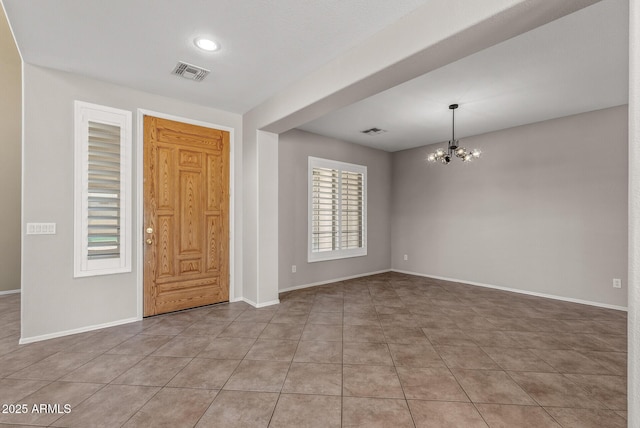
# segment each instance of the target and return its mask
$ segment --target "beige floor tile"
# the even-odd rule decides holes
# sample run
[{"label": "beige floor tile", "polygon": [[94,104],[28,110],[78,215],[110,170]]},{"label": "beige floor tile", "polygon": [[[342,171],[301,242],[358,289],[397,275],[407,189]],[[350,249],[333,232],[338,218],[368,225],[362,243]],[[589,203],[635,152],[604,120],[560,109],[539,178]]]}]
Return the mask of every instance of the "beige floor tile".
[{"label": "beige floor tile", "polygon": [[476,346],[476,343],[472,339],[472,337],[468,335],[463,331],[459,329],[422,329],[431,343],[435,346]]},{"label": "beige floor tile", "polygon": [[627,352],[627,335],[609,335],[607,336],[600,336],[600,339],[610,345],[609,351],[618,352]]},{"label": "beige floor tile", "polygon": [[385,334],[380,326],[367,326],[347,325],[343,325],[343,342],[361,342],[382,343],[386,342]]},{"label": "beige floor tile", "polygon": [[377,315],[366,314],[362,313],[345,313],[344,316],[344,325],[360,325],[379,326],[381,325]]},{"label": "beige floor tile", "polygon": [[416,428],[488,428],[480,415],[471,403],[462,403],[431,401],[408,400],[408,401]]},{"label": "beige floor tile", "polygon": [[574,350],[541,350],[535,349],[531,351],[554,368],[561,373],[588,374],[612,374],[611,370],[601,364]]},{"label": "beige floor tile", "polygon": [[291,361],[296,351],[298,343],[297,341],[279,340],[258,339],[253,345],[244,358],[250,360],[259,360],[282,361]]},{"label": "beige floor tile", "polygon": [[258,339],[269,339],[292,340],[298,341],[300,338],[305,325],[301,324],[273,324],[269,323],[265,328],[260,335]]},{"label": "beige floor tile", "polygon": [[179,336],[207,336],[212,338],[216,336],[226,328],[230,323],[219,321],[207,321],[205,322],[197,322],[191,325],[181,332]]},{"label": "beige floor tile", "polygon": [[451,371],[473,403],[481,403],[509,404],[530,405],[536,405],[535,401],[517,384],[504,371],[484,370],[467,370],[455,369]]},{"label": "beige floor tile", "polygon": [[128,428],[139,427],[143,427],[154,428],[162,426],[180,428],[180,427],[189,428],[193,427],[198,421],[208,408],[219,391],[203,390],[190,390],[179,388],[163,388],[136,413],[127,422],[124,427]]},{"label": "beige floor tile", "polygon": [[212,338],[205,336],[176,336],[156,350],[152,355],[154,356],[175,357],[193,357],[199,354],[200,352],[208,347],[212,341]]},{"label": "beige floor tile", "polygon": [[301,340],[306,341],[343,341],[342,332],[343,327],[339,325],[308,324],[304,328],[301,338]]},{"label": "beige floor tile", "polygon": [[436,351],[444,361],[447,366],[451,369],[455,368],[470,369],[501,369],[479,346],[468,347],[456,346],[434,346]]},{"label": "beige floor tile", "polygon": [[309,315],[309,312],[303,311],[286,310],[282,311],[278,310],[270,321],[270,323],[297,324],[297,325],[301,324],[304,325]]},{"label": "beige floor tile", "polygon": [[223,360],[204,358],[195,358],[171,380],[167,386],[174,387],[212,389],[221,389],[239,364],[241,360]]},{"label": "beige floor tile", "polygon": [[394,365],[387,344],[381,343],[357,342],[345,342],[343,345],[343,364],[359,364],[382,365]]},{"label": "beige floor tile", "polygon": [[343,396],[349,396],[387,398],[404,398],[404,394],[395,367],[391,366],[355,365],[344,365],[343,372]]},{"label": "beige floor tile", "polygon": [[371,303],[363,303],[361,298],[353,302],[349,302],[345,300],[344,305],[344,313],[360,313],[372,315],[376,314],[375,306]]},{"label": "beige floor tile", "polygon": [[558,339],[557,334],[544,332],[519,332],[509,331],[504,333],[511,339],[515,341],[525,348],[532,349],[553,349],[558,350],[569,349],[571,348],[559,339]]},{"label": "beige floor tile", "polygon": [[306,341],[300,341],[298,345],[296,353],[293,360],[295,362],[333,363],[342,363],[342,343],[338,342]]},{"label": "beige floor tile", "polygon": [[130,333],[112,333],[105,331],[103,331],[90,336],[65,350],[65,352],[99,353],[103,353],[120,344],[134,336],[136,334]]},{"label": "beige floor tile", "polygon": [[546,411],[560,423],[563,428],[627,428],[627,421],[617,413],[611,410],[591,409],[561,408],[555,407],[546,407]]},{"label": "beige floor tile", "polygon": [[626,411],[627,407],[627,386],[626,377],[622,376],[592,375],[587,375],[565,374],[566,377],[590,393],[592,397],[605,404],[609,409]]},{"label": "beige floor tile", "polygon": [[72,352],[74,353],[59,352],[39,362],[29,366],[9,376],[9,378],[43,380],[55,380],[62,377],[96,357],[94,353],[86,353]]},{"label": "beige floor tile", "polygon": [[555,421],[542,407],[534,406],[501,405],[493,404],[477,404],[476,406],[480,413],[491,428],[562,428]]},{"label": "beige floor tile", "polygon": [[455,401],[468,402],[469,399],[448,368],[423,368],[397,367],[397,372],[405,394],[407,399],[450,401]]},{"label": "beige floor tile", "polygon": [[432,345],[422,342],[417,343],[407,344],[388,344],[391,355],[396,366],[415,367],[447,367]]},{"label": "beige floor tile", "polygon": [[592,360],[601,364],[611,370],[612,374],[620,376],[626,376],[627,372],[627,352],[611,352],[589,351],[584,353],[584,355]]},{"label": "beige floor tile", "polygon": [[155,323],[148,328],[144,329],[142,333],[149,335],[163,335],[174,336],[179,334],[186,330],[189,326],[193,324],[192,322],[170,322],[170,318],[164,318]]},{"label": "beige floor tile", "polygon": [[258,337],[267,325],[266,323],[250,322],[240,322],[234,321],[225,328],[222,332],[218,334],[217,338],[252,338],[254,339]]},{"label": "beige floor tile", "polygon": [[388,314],[379,314],[378,317],[381,326],[387,327],[414,328],[417,324],[417,317],[414,315],[409,313],[405,310],[400,313]]},{"label": "beige floor tile", "polygon": [[150,335],[146,334],[139,334],[125,341],[106,352],[108,354],[131,355],[141,355],[145,356],[151,354],[160,347],[171,340],[173,336]]},{"label": "beige floor tile", "polygon": [[[416,327],[424,329],[435,330],[451,329],[455,329],[459,328],[457,324],[451,319],[444,315],[445,314],[435,315],[433,311],[429,311],[429,315],[416,315]],[[411,312],[415,312],[415,310]]]},{"label": "beige floor tile", "polygon": [[309,428],[329,428],[333,427],[337,428],[341,428],[341,398],[328,396],[315,395],[281,394],[279,398],[269,428],[298,428],[302,427]]},{"label": "beige floor tile", "polygon": [[227,382],[224,387],[225,390],[238,390],[249,391],[272,392],[280,392],[287,374],[290,363],[281,361],[258,361],[244,360],[239,365]]},{"label": "beige floor tile", "polygon": [[315,324],[338,325],[343,325],[343,312],[312,312],[308,315],[307,324]]},{"label": "beige floor tile", "polygon": [[410,428],[414,427],[410,412],[406,401],[397,399],[363,398],[357,397],[343,397],[343,421],[342,425],[344,428],[353,427],[382,428],[392,427],[401,428],[405,427]]},{"label": "beige floor tile", "polygon": [[401,327],[383,326],[382,329],[384,332],[384,337],[387,343],[408,344],[419,343],[430,344],[422,329],[417,327]]},{"label": "beige floor tile", "polygon": [[52,426],[67,427],[103,427],[108,428],[122,425],[158,392],[159,388],[154,387],[123,385],[108,385],[71,410],[69,414],[65,415],[56,421]]},{"label": "beige floor tile", "polygon": [[200,428],[221,427],[228,428],[267,427],[272,416],[279,394],[274,393],[237,391],[221,391],[216,397],[196,426]]},{"label": "beige floor tile", "polygon": [[486,354],[490,356],[503,370],[524,371],[549,372],[556,372],[558,371],[548,364],[529,350],[522,348],[482,347]]},{"label": "beige floor tile", "polygon": [[339,364],[297,363],[293,362],[289,370],[282,390],[283,393],[313,394],[330,395],[342,395],[342,386],[343,366]]},{"label": "beige floor tile", "polygon": [[109,383],[139,362],[144,357],[140,355],[126,355],[104,354],[99,356],[64,376],[61,380],[74,382]]},{"label": "beige floor tile", "polygon": [[144,359],[118,377],[112,382],[115,384],[136,385],[147,386],[164,386],[181,370],[191,361],[191,358],[163,357],[148,356]]},{"label": "beige floor tile", "polygon": [[276,313],[277,309],[273,308],[265,308],[261,309],[248,309],[241,313],[233,322],[248,323],[269,323],[272,319]]},{"label": "beige floor tile", "polygon": [[504,332],[498,331],[474,331],[469,333],[470,338],[479,346],[484,347],[511,348],[520,348],[519,344],[507,336]]},{"label": "beige floor tile", "polygon": [[19,403],[20,400],[50,383],[50,381],[27,380],[19,379],[0,379],[0,404]]},{"label": "beige floor tile", "polygon": [[254,339],[240,338],[216,338],[211,341],[210,345],[198,354],[197,357],[202,358],[229,359],[242,359],[253,345],[255,341]]},{"label": "beige floor tile", "polygon": [[509,372],[509,375],[541,406],[546,406],[580,408],[593,408],[598,409],[605,408],[604,404],[597,400],[574,382],[561,374],[551,373],[523,372]]},{"label": "beige floor tile", "polygon": [[25,368],[43,360],[57,353],[59,351],[50,351],[46,349],[34,349],[30,347],[21,347],[21,348],[6,354],[0,357],[0,377],[6,377]]}]

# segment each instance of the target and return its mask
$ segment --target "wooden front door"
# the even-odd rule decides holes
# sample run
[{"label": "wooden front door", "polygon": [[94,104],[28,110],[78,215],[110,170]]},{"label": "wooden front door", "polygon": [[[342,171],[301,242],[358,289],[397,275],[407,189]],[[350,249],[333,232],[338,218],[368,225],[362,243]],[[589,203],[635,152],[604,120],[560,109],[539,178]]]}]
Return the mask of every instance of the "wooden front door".
[{"label": "wooden front door", "polygon": [[229,291],[229,132],[148,116],[144,116],[144,123],[144,306],[144,315],[148,316],[221,302],[228,301]]}]

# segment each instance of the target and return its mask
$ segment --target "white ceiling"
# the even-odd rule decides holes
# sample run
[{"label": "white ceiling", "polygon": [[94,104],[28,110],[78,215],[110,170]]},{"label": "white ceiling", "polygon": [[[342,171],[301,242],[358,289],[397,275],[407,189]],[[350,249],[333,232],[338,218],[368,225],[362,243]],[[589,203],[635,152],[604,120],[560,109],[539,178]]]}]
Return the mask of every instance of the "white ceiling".
[{"label": "white ceiling", "polygon": [[[298,80],[428,1],[416,0],[150,0],[2,0],[24,61],[33,64],[72,72],[159,94],[238,113],[246,112],[291,83]],[[189,81],[170,74],[179,60],[210,69],[212,73],[202,82]],[[192,41],[199,36],[208,36],[219,42],[223,48],[213,54],[196,49]]]},{"label": "white ceiling", "polygon": [[[79,74],[236,113],[245,112],[429,1],[425,0],[130,0],[2,0],[24,61]],[[627,103],[628,83],[628,0],[603,0],[598,3],[362,101],[303,125],[301,129],[389,151],[395,151],[448,140],[451,134],[449,103],[460,103],[456,116],[456,136],[460,138],[528,123]],[[202,82],[193,82],[170,74],[179,60],[211,69],[211,74]],[[196,36],[210,36],[223,46],[218,52],[206,53],[192,45]],[[384,128],[388,133],[367,137],[359,131],[373,127]]]},{"label": "white ceiling", "polygon": [[[591,6],[453,63],[352,105],[341,109],[299,127],[308,131],[389,151],[396,151],[446,141],[451,138],[451,113],[447,106],[453,103],[461,104],[456,113],[456,139],[529,123],[625,104],[628,96],[628,0],[604,0]],[[374,127],[385,129],[387,133],[370,136],[359,132]]]}]

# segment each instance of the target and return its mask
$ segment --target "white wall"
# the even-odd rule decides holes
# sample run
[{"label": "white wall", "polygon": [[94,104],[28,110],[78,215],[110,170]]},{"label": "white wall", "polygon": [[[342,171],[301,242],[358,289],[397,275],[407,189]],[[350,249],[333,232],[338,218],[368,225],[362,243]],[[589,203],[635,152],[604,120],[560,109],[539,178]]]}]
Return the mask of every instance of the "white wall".
[{"label": "white wall", "polygon": [[[282,290],[294,287],[390,269],[390,213],[391,191],[391,154],[386,152],[357,145],[299,130],[292,130],[280,135],[279,144],[279,202],[278,206],[279,216],[279,289]],[[307,263],[308,227],[308,156],[323,158],[368,166],[367,175],[367,225],[368,255],[360,257],[311,263]],[[296,265],[297,273],[292,273],[291,265]]]},{"label": "white wall", "polygon": [[[133,150],[134,178],[137,151],[135,112],[139,108],[206,122],[235,129],[235,177],[242,175],[241,131],[242,119],[239,115],[175,100],[71,74],[24,64],[24,132],[23,225],[29,222],[56,222],[57,235],[29,235],[22,238],[23,261],[22,278],[22,342],[43,336],[110,323],[115,323],[135,318],[139,309],[137,300],[138,278],[136,254],[141,233],[133,223],[133,273],[73,279],[73,187],[74,179],[73,100],[79,100],[132,111],[134,115]],[[241,284],[241,243],[236,241],[234,279]],[[142,213],[136,211],[138,194],[134,185],[133,218],[137,219]],[[235,230],[242,229],[241,215],[235,214]],[[236,179],[235,200],[241,198],[241,190]]]},{"label": "white wall", "polygon": [[640,0],[630,0],[630,63],[629,82],[630,86],[629,99],[629,232],[629,254],[628,263],[629,267],[628,320],[628,423],[629,427],[640,427],[640,60]]},{"label": "white wall", "polygon": [[[616,306],[627,307],[627,106],[621,106],[460,139],[462,146],[482,149],[484,157],[468,165],[454,159],[449,166],[426,163],[425,158],[427,153],[447,143],[394,153],[393,164],[392,233],[392,267],[398,270],[510,288]],[[612,289],[612,278],[622,278],[623,289]],[[408,254],[409,261],[403,261],[403,254]]]},{"label": "white wall", "polygon": [[0,197],[2,204],[0,211],[0,293],[10,290],[20,290],[20,230],[19,226],[20,217],[21,185],[20,187],[21,165],[21,60],[3,10],[0,4],[0,94],[0,155]]}]

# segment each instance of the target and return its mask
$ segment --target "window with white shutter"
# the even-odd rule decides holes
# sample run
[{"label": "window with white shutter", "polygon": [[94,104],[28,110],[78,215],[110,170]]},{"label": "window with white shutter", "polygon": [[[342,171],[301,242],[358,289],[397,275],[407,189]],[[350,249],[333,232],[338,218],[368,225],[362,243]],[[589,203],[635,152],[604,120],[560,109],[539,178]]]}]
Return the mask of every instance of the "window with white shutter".
[{"label": "window with white shutter", "polygon": [[131,187],[131,112],[77,101],[75,105],[75,235],[74,251],[75,255],[74,272],[76,277],[118,273],[131,271],[131,251],[130,247],[131,213],[130,191]]},{"label": "window with white shutter", "polygon": [[366,181],[367,167],[363,166],[313,157],[309,157],[309,234],[308,261],[311,262],[361,256],[367,255],[366,236]]}]

